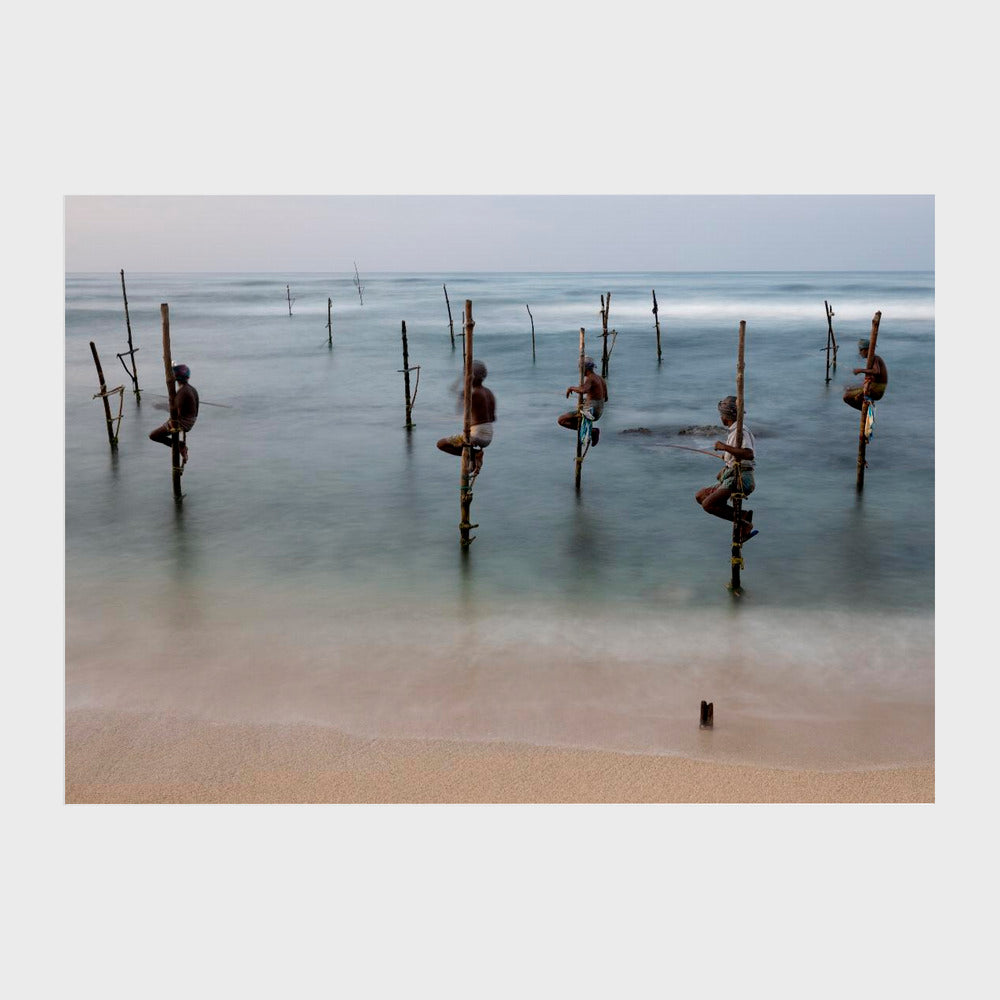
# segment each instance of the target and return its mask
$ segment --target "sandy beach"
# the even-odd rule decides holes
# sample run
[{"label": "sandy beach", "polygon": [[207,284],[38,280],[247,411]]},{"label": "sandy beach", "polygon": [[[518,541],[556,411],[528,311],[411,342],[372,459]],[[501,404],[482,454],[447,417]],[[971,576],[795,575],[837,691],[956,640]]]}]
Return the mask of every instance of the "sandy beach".
[{"label": "sandy beach", "polygon": [[73,710],[66,718],[66,803],[603,803],[934,802],[934,766],[840,771],[778,769],[713,763],[672,756],[564,749],[511,744],[353,738],[324,727],[305,725],[247,725],[91,710]]}]

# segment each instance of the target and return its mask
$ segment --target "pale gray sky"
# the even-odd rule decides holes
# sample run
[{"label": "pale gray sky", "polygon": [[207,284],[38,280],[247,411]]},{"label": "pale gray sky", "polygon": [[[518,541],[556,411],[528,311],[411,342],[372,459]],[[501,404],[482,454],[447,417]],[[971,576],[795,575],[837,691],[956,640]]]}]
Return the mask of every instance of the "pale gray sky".
[{"label": "pale gray sky", "polygon": [[356,259],[363,271],[441,271],[816,270],[932,270],[934,266],[934,198],[929,195],[631,195],[501,196],[459,195],[343,196],[68,196],[65,201],[66,271],[351,271]]}]

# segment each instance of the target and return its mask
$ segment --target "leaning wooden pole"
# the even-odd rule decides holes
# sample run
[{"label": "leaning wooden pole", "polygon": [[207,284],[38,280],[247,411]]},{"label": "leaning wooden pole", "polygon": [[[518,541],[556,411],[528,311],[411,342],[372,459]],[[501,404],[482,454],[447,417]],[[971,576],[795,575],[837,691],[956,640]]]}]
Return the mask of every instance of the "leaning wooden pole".
[{"label": "leaning wooden pole", "polygon": [[165,374],[169,403],[169,412],[172,431],[172,445],[171,449],[173,497],[176,502],[180,502],[183,496],[181,485],[182,466],[180,456],[179,427],[175,380],[172,367],[168,303],[161,303],[161,312],[163,353]]},{"label": "leaning wooden pole", "polygon": [[[137,403],[141,402],[141,391],[139,387],[137,375],[137,367],[135,357],[136,349],[133,344],[128,303],[123,268],[120,273],[127,330],[128,352],[117,355],[122,364],[133,383],[133,390]],[[129,355],[132,367],[130,371],[125,364],[123,358],[126,353]]]},{"label": "leaning wooden pole", "polygon": [[536,356],[535,345],[535,331],[533,317],[531,313],[530,306],[526,304],[526,308],[531,322],[532,350],[533,359],[534,361]]},{"label": "leaning wooden pole", "polygon": [[107,432],[110,446],[112,450],[117,450],[117,435],[112,425],[113,423],[104,375],[95,344],[92,340],[90,346],[98,375],[100,390],[99,394],[102,399],[105,411]]},{"label": "leaning wooden pole", "polygon": [[332,348],[332,299],[328,297],[328,321],[327,325],[328,333],[328,345]]},{"label": "leaning wooden pole", "polygon": [[653,306],[652,312],[653,312],[655,321],[656,337],[658,363],[662,362],[661,337],[660,325],[658,317],[658,307],[655,290],[652,290]]},{"label": "leaning wooden pole", "polygon": [[832,318],[835,314],[826,299],[824,302],[828,324],[828,334],[826,350],[826,383],[828,384],[831,380],[831,349],[832,351],[832,367],[835,372],[836,368],[836,342],[832,322]]},{"label": "leaning wooden pole", "polygon": [[473,344],[473,332],[472,301],[466,299],[464,325],[464,395],[463,418],[463,444],[461,458],[460,487],[460,538],[462,549],[467,550],[475,536],[470,535],[471,529],[478,526],[471,523],[472,481],[473,460],[470,440],[471,434],[471,411]]},{"label": "leaning wooden pole", "polygon": [[[584,457],[582,426],[584,418],[583,414],[584,406],[582,391],[577,397],[577,425],[575,471],[575,487],[578,492],[581,487],[582,468]],[[580,328],[579,339],[579,368],[580,386],[582,387],[586,376],[585,355],[585,328]]]},{"label": "leaning wooden pole", "polygon": [[408,347],[406,327],[405,321],[402,321],[402,346],[403,354],[406,415],[406,420],[405,429],[411,430],[414,425],[411,418],[412,412],[412,406],[410,380],[410,369],[408,359]]},{"label": "leaning wooden pole", "polygon": [[[864,473],[866,466],[866,448],[867,444],[865,430],[870,402],[866,391],[862,401],[859,435],[859,447],[857,465],[856,490],[861,493],[864,483]],[[876,344],[881,315],[881,311],[877,311],[873,318],[868,352],[865,367],[871,369],[876,351]],[[866,375],[865,382],[866,390],[870,380],[870,376]]]},{"label": "leaning wooden pole", "polygon": [[286,284],[286,294],[288,305],[289,316],[292,316],[292,299],[290,295],[290,286]]},{"label": "leaning wooden pole", "polygon": [[443,284],[444,293],[445,295],[449,321],[449,328],[452,348],[454,349],[455,345],[454,327],[452,314],[450,306],[450,302],[447,291],[446,284]]},{"label": "leaning wooden pole", "polygon": [[[733,525],[731,555],[731,587],[734,593],[739,593],[741,588],[740,571],[743,566],[741,537],[742,531],[741,517],[742,509],[742,469],[740,461],[736,460],[734,467],[735,476],[734,491],[732,495],[733,515]],[[739,333],[736,386],[737,390],[736,447],[743,448],[744,396],[745,343],[746,322],[740,320]]]}]

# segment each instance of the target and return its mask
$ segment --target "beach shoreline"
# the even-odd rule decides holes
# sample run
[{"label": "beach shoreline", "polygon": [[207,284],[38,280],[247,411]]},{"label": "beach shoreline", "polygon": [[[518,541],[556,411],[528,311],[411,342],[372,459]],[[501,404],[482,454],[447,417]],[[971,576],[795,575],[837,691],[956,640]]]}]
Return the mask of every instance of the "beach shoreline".
[{"label": "beach shoreline", "polygon": [[827,771],[717,763],[680,756],[561,748],[508,743],[351,737],[325,726],[306,724],[261,724],[217,722],[175,716],[77,708],[66,713],[65,803],[96,803],[330,803],[353,804],[426,803],[934,803],[935,765]]}]

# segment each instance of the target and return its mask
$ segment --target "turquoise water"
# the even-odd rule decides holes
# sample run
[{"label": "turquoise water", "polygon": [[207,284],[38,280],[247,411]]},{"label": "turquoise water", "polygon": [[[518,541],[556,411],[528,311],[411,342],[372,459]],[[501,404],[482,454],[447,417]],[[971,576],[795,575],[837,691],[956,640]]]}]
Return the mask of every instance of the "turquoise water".
[{"label": "turquoise water", "polygon": [[[690,715],[689,697],[710,697],[774,728],[849,721],[860,733],[874,703],[910,713],[908,736],[871,753],[878,763],[928,759],[932,752],[934,555],[934,277],[932,273],[797,273],[364,275],[363,306],[348,275],[126,274],[143,401],[127,393],[117,455],[109,450],[88,341],[96,341],[110,385],[128,382],[114,355],[127,346],[118,274],[66,276],[66,479],[67,703],[257,719],[320,721],[365,734],[507,739],[691,753],[688,737],[656,720]],[[716,459],[665,447],[672,443],[707,449],[721,432],[714,404],[734,390],[738,321],[746,319],[746,418],[757,438],[756,538],[745,547],[744,598],[727,594],[729,525],[698,510],[692,495],[715,478]],[[472,507],[477,538],[466,557],[458,545],[458,460],[437,451],[434,441],[461,428],[453,390],[463,359],[449,338],[444,281],[458,328],[464,299],[473,301],[475,355],[486,362],[499,416]],[[580,326],[599,360],[600,294],[612,292],[609,326],[617,329],[601,443],[586,459],[580,495],[574,491],[574,437],[555,424],[575,380]],[[169,302],[174,361],[187,363],[205,406],[194,430],[181,507],[171,497],[169,450],[146,440],[165,412],[159,303]],[[863,495],[855,491],[858,415],[839,400],[876,309],[882,312],[878,345],[891,373],[889,391],[879,407]],[[400,321],[406,321],[411,365],[422,366],[411,432],[405,430]],[[841,347],[835,379],[825,385],[826,299]],[[818,762],[865,763],[831,738]],[[759,760],[751,729],[727,757]],[[659,301],[664,360],[657,364],[651,294]],[[327,296],[333,298],[333,347],[327,345]],[[526,304],[535,318],[535,358]]]}]

